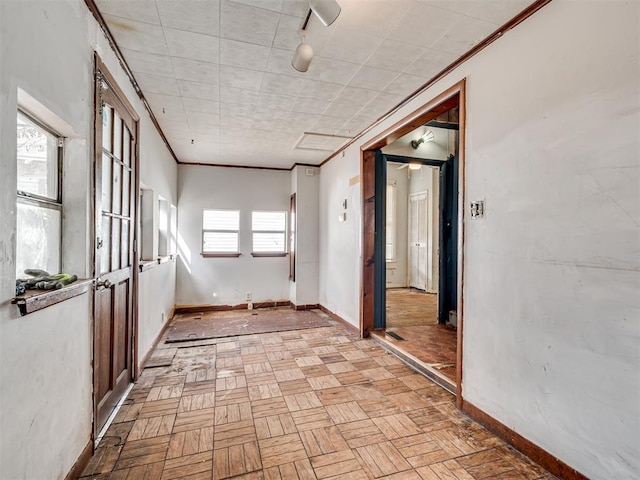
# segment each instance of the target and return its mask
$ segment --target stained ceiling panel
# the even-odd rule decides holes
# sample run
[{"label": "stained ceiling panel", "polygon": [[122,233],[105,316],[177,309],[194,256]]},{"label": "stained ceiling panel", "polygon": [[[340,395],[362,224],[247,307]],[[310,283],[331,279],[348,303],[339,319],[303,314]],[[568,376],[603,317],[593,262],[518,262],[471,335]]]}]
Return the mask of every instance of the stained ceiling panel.
[{"label": "stained ceiling panel", "polygon": [[307,73],[297,72],[290,64],[299,39],[299,31],[309,11],[308,0],[95,0],[97,5],[179,160],[207,164],[248,165],[289,168],[294,162],[319,164],[349,139],[361,132],[434,76],[533,2],[528,0],[338,0],[343,12],[331,26],[325,28],[314,15],[310,16],[305,41],[313,48],[314,57]]}]

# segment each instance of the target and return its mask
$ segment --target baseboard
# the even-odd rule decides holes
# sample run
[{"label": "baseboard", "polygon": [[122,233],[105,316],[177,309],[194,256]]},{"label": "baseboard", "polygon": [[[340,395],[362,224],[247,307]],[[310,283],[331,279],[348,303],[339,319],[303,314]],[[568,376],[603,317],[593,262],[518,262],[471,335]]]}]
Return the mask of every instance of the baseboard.
[{"label": "baseboard", "polygon": [[353,325],[352,324],[322,305],[319,305],[319,308],[326,314],[334,320],[340,323],[348,330],[355,335],[360,336],[359,328]]},{"label": "baseboard", "polygon": [[254,309],[265,308],[282,307],[286,307],[291,306],[291,302],[287,300],[282,300],[278,301],[271,301],[259,302],[253,303],[253,307]]},{"label": "baseboard", "polygon": [[462,409],[463,412],[509,444],[546,469],[551,473],[556,476],[566,480],[588,480],[588,478],[556,457],[514,431],[477,407],[467,401],[463,400]]},{"label": "baseboard", "polygon": [[93,442],[91,439],[87,444],[70,470],[65,477],[65,480],[74,480],[78,479],[84,470],[87,465],[93,454]]},{"label": "baseboard", "polygon": [[138,365],[138,372],[142,372],[157,346],[164,335],[170,324],[173,317],[173,313],[174,309],[171,309],[171,315],[166,319],[165,323],[160,331],[154,340],[152,345]]},{"label": "baseboard", "polygon": [[225,311],[247,309],[247,304],[231,305],[176,305],[174,310],[175,314],[184,314],[205,312],[220,311]]},{"label": "baseboard", "polygon": [[298,311],[303,310],[307,310],[318,309],[321,307],[317,304],[308,304],[296,305],[291,302],[291,306],[294,310]]},{"label": "baseboard", "polygon": [[[241,303],[243,304],[231,305],[176,305],[174,310],[175,314],[181,314],[194,313],[218,311],[247,310],[248,308],[248,303]],[[271,301],[257,302],[253,303],[253,309],[262,308],[268,308],[286,306],[290,306],[291,302],[287,300],[280,300],[276,301]]]}]

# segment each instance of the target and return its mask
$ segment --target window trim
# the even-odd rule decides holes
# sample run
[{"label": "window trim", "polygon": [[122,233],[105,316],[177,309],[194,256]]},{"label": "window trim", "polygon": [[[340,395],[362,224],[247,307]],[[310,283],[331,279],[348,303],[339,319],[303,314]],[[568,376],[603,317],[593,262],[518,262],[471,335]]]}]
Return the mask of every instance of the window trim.
[{"label": "window trim", "polygon": [[58,140],[57,152],[57,197],[55,198],[42,196],[28,192],[17,190],[17,195],[21,198],[28,199],[50,205],[59,205],[61,211],[62,207],[63,168],[63,153],[64,137],[62,136],[50,127],[35,118],[24,109],[18,108],[17,111],[17,115],[21,115],[37,127],[43,130]]},{"label": "window trim", "polygon": [[[242,254],[239,252],[240,244],[240,210],[238,209],[202,208],[201,223],[201,256],[206,258],[209,257],[213,258],[218,257],[222,258],[227,257],[238,257]],[[207,211],[229,211],[238,212],[238,230],[204,229],[204,213]],[[236,233],[237,237],[237,250],[234,252],[229,252],[210,250],[204,250],[204,237],[207,232],[220,233]]]},{"label": "window trim", "polygon": [[252,257],[285,257],[289,255],[289,253],[287,252],[251,252]]},{"label": "window trim", "polygon": [[[254,257],[284,257],[289,254],[287,246],[287,236],[289,223],[286,210],[252,210],[252,215],[251,219],[252,223],[251,233],[252,247],[251,255]],[[253,230],[253,214],[257,212],[260,213],[284,213],[284,230]],[[267,233],[278,234],[282,233],[284,237],[283,251],[268,251],[260,252],[254,250],[254,233]]]},{"label": "window trim", "polygon": [[205,258],[236,258],[242,255],[241,254],[240,252],[201,252],[201,256]]}]

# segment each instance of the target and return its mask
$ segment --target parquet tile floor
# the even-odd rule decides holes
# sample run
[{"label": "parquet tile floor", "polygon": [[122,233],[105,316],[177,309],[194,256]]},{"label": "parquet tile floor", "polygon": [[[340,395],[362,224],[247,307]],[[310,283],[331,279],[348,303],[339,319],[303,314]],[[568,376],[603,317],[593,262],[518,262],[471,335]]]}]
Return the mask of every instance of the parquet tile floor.
[{"label": "parquet tile floor", "polygon": [[223,479],[262,480],[328,479],[459,480],[485,479],[536,480],[556,478],[456,410],[453,396],[401,362],[371,340],[361,340],[333,321],[330,327],[243,336],[173,345],[160,344],[153,356],[172,359],[170,365],[145,369],[104,436],[81,477],[85,480]]}]

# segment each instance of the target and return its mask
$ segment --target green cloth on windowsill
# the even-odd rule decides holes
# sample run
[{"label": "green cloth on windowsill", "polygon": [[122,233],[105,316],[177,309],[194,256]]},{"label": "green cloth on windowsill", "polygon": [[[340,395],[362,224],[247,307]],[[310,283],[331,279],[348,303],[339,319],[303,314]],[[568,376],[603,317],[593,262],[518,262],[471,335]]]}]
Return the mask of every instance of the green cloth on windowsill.
[{"label": "green cloth on windowsill", "polygon": [[75,275],[63,273],[55,274],[51,274],[45,271],[36,269],[27,269],[23,272],[29,276],[29,278],[16,280],[16,295],[22,294],[27,290],[31,289],[50,290],[59,289],[76,281],[78,277]]}]

